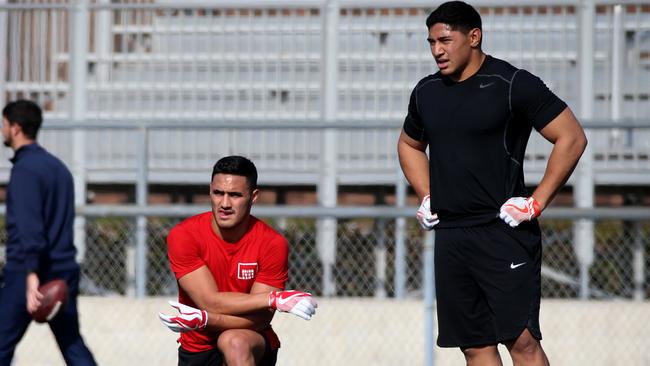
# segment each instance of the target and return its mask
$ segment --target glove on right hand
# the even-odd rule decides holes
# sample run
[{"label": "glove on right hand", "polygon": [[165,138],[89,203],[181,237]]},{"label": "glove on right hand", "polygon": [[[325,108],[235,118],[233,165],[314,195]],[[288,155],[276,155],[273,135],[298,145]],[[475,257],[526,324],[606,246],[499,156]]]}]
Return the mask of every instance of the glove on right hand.
[{"label": "glove on right hand", "polygon": [[175,301],[169,301],[169,304],[181,314],[177,316],[172,316],[160,313],[159,312],[159,317],[163,324],[171,330],[175,332],[185,332],[197,330],[205,328],[208,322],[208,312],[188,306]]},{"label": "glove on right hand", "polygon": [[418,220],[421,227],[425,230],[429,231],[433,229],[435,225],[439,223],[438,215],[434,213],[434,214],[431,213],[430,204],[430,196],[428,195],[423,198],[423,199],[421,204],[416,214]]}]

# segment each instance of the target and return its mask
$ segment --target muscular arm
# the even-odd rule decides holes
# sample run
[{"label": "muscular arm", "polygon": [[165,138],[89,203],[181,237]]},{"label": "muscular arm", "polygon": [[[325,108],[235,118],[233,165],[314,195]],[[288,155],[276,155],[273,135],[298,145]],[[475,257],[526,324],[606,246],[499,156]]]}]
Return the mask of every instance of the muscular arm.
[{"label": "muscular arm", "polygon": [[562,185],[567,181],[574,169],[587,144],[587,140],[583,130],[571,110],[567,107],[554,119],[540,131],[543,137],[554,144],[547,165],[544,175],[540,183],[532,195],[539,203],[542,210],[548,205]]},{"label": "muscular arm", "polygon": [[[238,315],[229,315],[213,313],[209,311],[207,328],[208,330],[221,331],[229,329],[249,329],[257,331],[260,331],[268,327],[273,317],[275,312],[266,306],[268,308],[255,311],[250,313]],[[267,298],[270,291],[279,291],[280,289],[256,282],[252,285],[251,294],[264,294]]]},{"label": "muscular arm", "polygon": [[429,161],[426,153],[427,143],[418,141],[410,137],[402,130],[398,142],[398,152],[400,165],[406,178],[414,189],[420,200],[424,197],[429,194]]},{"label": "muscular arm", "polygon": [[196,270],[182,277],[178,281],[180,286],[190,297],[199,308],[205,310],[211,314],[236,315],[246,314],[260,310],[264,310],[269,309],[269,293],[273,288],[267,290],[253,286],[255,293],[219,292],[216,284],[207,266],[202,266]]}]

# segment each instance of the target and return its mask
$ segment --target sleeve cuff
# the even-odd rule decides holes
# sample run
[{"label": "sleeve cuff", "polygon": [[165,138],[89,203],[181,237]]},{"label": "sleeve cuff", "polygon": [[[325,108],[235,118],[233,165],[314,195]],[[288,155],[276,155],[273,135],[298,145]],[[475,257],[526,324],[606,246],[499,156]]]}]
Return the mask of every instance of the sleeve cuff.
[{"label": "sleeve cuff", "polygon": [[38,257],[34,256],[35,257],[27,257],[25,260],[25,267],[27,272],[38,272],[39,264]]}]

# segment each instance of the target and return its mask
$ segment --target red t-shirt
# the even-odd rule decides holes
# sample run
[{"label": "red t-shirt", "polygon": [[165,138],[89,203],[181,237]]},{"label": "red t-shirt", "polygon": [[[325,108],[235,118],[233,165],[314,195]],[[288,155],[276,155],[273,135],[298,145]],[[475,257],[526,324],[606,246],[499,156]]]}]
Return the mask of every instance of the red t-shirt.
[{"label": "red t-shirt", "polygon": [[[268,225],[251,215],[250,228],[237,243],[227,243],[214,233],[211,226],[212,212],[207,212],[189,218],[176,225],[170,232],[167,238],[170,266],[177,279],[205,265],[211,271],[219,291],[249,293],[254,282],[258,282],[277,288],[284,289],[288,276],[288,244],[285,238]],[[216,348],[218,333],[205,331],[194,331],[181,334],[180,343],[185,350],[192,352],[199,352]],[[272,349],[279,348],[279,340],[270,327],[265,333]],[[179,302],[191,306],[197,306],[179,285]]]}]

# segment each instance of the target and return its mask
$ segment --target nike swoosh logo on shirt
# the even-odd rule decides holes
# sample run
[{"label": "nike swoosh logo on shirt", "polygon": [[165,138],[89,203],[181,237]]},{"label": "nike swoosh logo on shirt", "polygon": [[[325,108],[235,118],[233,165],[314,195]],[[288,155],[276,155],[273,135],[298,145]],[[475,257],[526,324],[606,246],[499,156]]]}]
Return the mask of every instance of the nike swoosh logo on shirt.
[{"label": "nike swoosh logo on shirt", "polygon": [[482,84],[479,85],[479,88],[482,88],[480,89],[488,87],[494,84],[494,82],[491,83],[485,84],[480,83]]},{"label": "nike swoosh logo on shirt", "polygon": [[515,265],[513,262],[510,265],[510,269],[515,269],[525,264],[527,263],[525,262],[523,262]]}]

